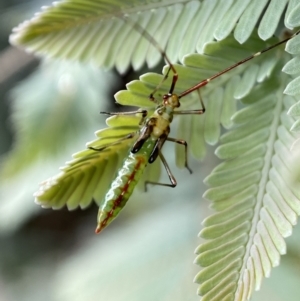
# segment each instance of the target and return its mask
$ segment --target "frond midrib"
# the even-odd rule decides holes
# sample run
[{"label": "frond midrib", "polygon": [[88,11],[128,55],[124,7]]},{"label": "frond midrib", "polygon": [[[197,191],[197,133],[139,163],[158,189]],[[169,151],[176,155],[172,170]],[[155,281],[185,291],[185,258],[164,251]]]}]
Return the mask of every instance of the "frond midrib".
[{"label": "frond midrib", "polygon": [[[273,112],[274,112],[274,118],[272,123],[270,127],[270,136],[267,143],[267,150],[264,159],[265,164],[261,171],[262,177],[258,185],[259,189],[257,193],[257,201],[256,205],[254,209],[254,214],[252,220],[252,227],[248,235],[249,240],[245,248],[246,251],[243,259],[243,263],[240,269],[240,275],[237,283],[243,283],[243,273],[246,269],[248,259],[250,256],[251,248],[254,244],[255,235],[257,231],[257,225],[260,219],[260,212],[263,205],[263,201],[266,188],[269,178],[269,172],[271,168],[273,155],[275,154],[274,145],[277,138],[277,129],[280,124],[280,116],[282,111],[283,105],[283,99],[282,92],[286,84],[281,84],[277,93],[273,96],[277,98],[277,102]],[[236,297],[238,292],[236,291]]]}]

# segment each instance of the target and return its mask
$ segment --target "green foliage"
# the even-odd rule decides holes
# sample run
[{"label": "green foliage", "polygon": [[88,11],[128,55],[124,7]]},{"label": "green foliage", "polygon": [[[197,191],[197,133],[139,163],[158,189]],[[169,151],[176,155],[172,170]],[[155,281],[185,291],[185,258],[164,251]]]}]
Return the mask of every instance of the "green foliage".
[{"label": "green foliage", "polygon": [[[192,154],[198,159],[204,159],[206,151],[206,143],[213,145],[221,141],[215,153],[223,162],[215,168],[205,181],[210,187],[203,196],[212,201],[212,207],[216,212],[203,221],[204,229],[199,233],[206,241],[196,249],[196,263],[204,267],[194,280],[201,285],[198,291],[203,300],[248,300],[254,291],[260,288],[263,277],[269,277],[272,267],[279,265],[280,257],[287,251],[284,238],[290,235],[300,213],[300,191],[292,180],[295,162],[291,158],[290,148],[297,142],[297,136],[289,131],[298,129],[299,121],[290,116],[299,116],[299,104],[295,99],[300,93],[298,73],[300,61],[296,58],[284,64],[291,58],[279,47],[273,51],[256,58],[211,82],[201,91],[206,107],[206,113],[202,116],[184,116],[180,118],[176,136],[187,140]],[[263,42],[274,34],[286,5],[285,24],[289,29],[299,25],[300,5],[295,1],[240,1],[188,1],[178,4],[170,4],[166,1],[146,2],[128,1],[120,8],[117,1],[72,1],[59,2],[45,10],[30,21],[19,26],[11,37],[12,43],[24,46],[31,51],[48,56],[93,62],[100,66],[109,67],[116,66],[119,71],[124,72],[130,64],[137,69],[146,61],[150,67],[158,61],[159,55],[141,34],[132,28],[132,22],[137,22],[150,33],[173,61],[180,60],[183,64],[175,66],[179,76],[175,92],[179,94],[193,85],[257,51],[273,44],[275,40]],[[36,195],[38,203],[45,207],[60,208],[65,205],[70,209],[87,206],[93,197],[99,205],[115,171],[119,167],[130,148],[132,140],[125,140],[99,152],[87,150],[75,154],[58,175],[42,184],[40,190]],[[142,107],[153,111],[153,105],[147,97],[157,86],[164,75],[148,73],[127,85],[127,90],[116,93],[116,99],[120,104]],[[96,133],[98,138],[89,145],[98,148],[110,142],[115,142],[122,136],[138,128],[139,117],[123,117],[107,119],[109,128]],[[199,108],[199,96],[195,93],[182,99],[182,109]],[[299,55],[299,35],[288,42],[287,49],[289,53]],[[158,99],[170,89],[170,75],[154,95]],[[296,77],[285,87],[291,78],[279,72],[281,68],[288,74]],[[178,155],[178,165],[183,166],[182,156]],[[131,22],[124,23],[123,15],[127,15]],[[258,22],[257,35],[251,33]],[[221,125],[228,131],[221,136]],[[196,50],[204,54],[192,53]],[[166,65],[163,74],[169,69]],[[215,37],[218,41],[211,42]]]},{"label": "green foliage", "polygon": [[[61,168],[61,173],[57,176],[42,184],[39,191],[35,194],[36,198],[36,202],[44,207],[51,207],[54,209],[59,209],[67,204],[68,209],[74,209],[78,207],[85,208],[90,204],[93,199],[100,205],[105,193],[109,188],[115,174],[115,170],[119,169],[122,165],[123,159],[129,151],[135,137],[118,142],[118,140],[130,133],[137,131],[140,118],[128,116],[117,116],[107,120],[108,124],[115,124],[115,119],[119,119],[117,124],[123,123],[125,125],[110,128],[96,132],[98,139],[89,143],[88,146],[98,149],[110,144],[112,145],[101,151],[90,150],[90,149],[79,152],[73,155],[73,160],[67,163],[66,167]],[[118,144],[114,144],[117,140]]]},{"label": "green foliage", "polygon": [[[257,90],[248,94],[256,101],[233,115],[234,129],[223,135],[221,139],[221,145],[217,148],[216,153],[220,158],[229,160],[216,167],[209,177],[204,181],[211,187],[203,196],[213,202],[212,207],[218,212],[208,218],[203,222],[204,228],[199,235],[209,241],[200,246],[197,251],[198,255],[196,262],[205,267],[196,277],[196,281],[201,284],[199,293],[204,296],[202,300],[212,300],[212,296],[235,296],[236,300],[243,300],[250,297],[254,289],[260,289],[262,277],[270,277],[271,268],[279,265],[280,255],[285,254],[286,248],[283,238],[291,235],[293,226],[297,223],[297,217],[300,213],[299,189],[290,182],[293,168],[293,161],[288,159],[292,157],[290,149],[295,138],[288,132],[292,122],[292,118],[288,117],[286,108],[296,102],[293,98],[274,92],[261,98],[257,97]],[[222,284],[226,278],[226,291]]]},{"label": "green foliage", "polygon": [[[166,47],[166,52],[172,61],[182,60],[185,55],[196,50],[202,54],[204,45],[214,39],[221,40],[227,37],[234,29],[234,36],[241,44],[248,39],[256,24],[259,23],[258,30],[259,36],[265,40],[271,37],[275,32],[287,1],[267,1],[255,0],[223,1],[213,0],[209,1],[189,0],[179,3],[173,3],[167,0],[153,1],[145,1],[129,0],[125,1],[97,0],[75,0],[57,2],[52,6],[46,7],[31,20],[25,22],[15,29],[10,39],[11,43],[24,46],[29,50],[46,56],[74,59],[82,61],[91,61],[108,69],[115,65],[120,72],[124,72],[130,64],[137,70],[147,61],[149,67],[154,66],[160,59],[160,55],[154,47],[136,31],[132,29],[132,22],[137,22],[152,35],[162,48]],[[296,26],[291,22],[296,18],[288,17],[296,15],[293,11],[296,5],[295,1],[289,1],[286,18],[292,24],[286,23],[289,28]],[[119,17],[126,16],[132,21],[127,24]]]}]

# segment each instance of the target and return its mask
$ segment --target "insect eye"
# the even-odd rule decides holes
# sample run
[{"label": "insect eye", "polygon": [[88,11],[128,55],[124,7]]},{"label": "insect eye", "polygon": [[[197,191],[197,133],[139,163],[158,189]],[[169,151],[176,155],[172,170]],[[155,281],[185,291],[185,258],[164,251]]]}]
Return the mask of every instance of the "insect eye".
[{"label": "insect eye", "polygon": [[165,106],[169,104],[170,104],[170,98],[169,100],[170,96],[171,95],[165,94],[163,97],[163,105]]}]

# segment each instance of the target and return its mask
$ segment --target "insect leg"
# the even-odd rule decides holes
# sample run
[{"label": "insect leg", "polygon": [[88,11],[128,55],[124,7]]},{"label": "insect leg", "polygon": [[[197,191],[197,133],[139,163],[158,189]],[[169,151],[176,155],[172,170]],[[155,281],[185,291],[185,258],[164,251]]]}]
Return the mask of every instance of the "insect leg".
[{"label": "insect leg", "polygon": [[147,186],[148,184],[164,186],[170,187],[174,188],[175,186],[176,188],[177,182],[170,169],[168,165],[166,160],[161,151],[159,151],[159,156],[162,161],[163,164],[165,168],[171,183],[171,184],[162,183],[149,181],[145,181],[145,191],[147,191]]},{"label": "insect leg", "polygon": [[132,115],[141,113],[143,117],[146,117],[148,112],[147,110],[140,110],[140,109],[135,111],[119,112],[102,112],[101,110],[100,114],[103,114],[111,116],[120,115]]},{"label": "insect leg", "polygon": [[169,141],[174,142],[184,146],[185,148],[185,166],[188,170],[190,173],[191,174],[192,174],[192,170],[191,169],[188,165],[188,145],[186,141],[185,140],[177,139],[169,137],[168,136],[167,141]]},{"label": "insect leg", "polygon": [[173,94],[174,89],[177,81],[178,79],[178,74],[174,66],[170,61],[166,55],[165,52],[159,49],[158,49],[166,60],[169,65],[169,68],[166,74],[161,81],[150,95],[149,97],[150,99],[151,100],[155,102],[155,100],[154,95],[163,83],[168,77],[170,70],[172,70],[173,74],[171,86],[169,92],[169,94]]},{"label": "insect leg", "polygon": [[174,111],[174,114],[182,115],[187,114],[185,115],[190,114],[204,114],[205,112],[205,108],[203,100],[199,89],[197,91],[199,96],[201,107],[201,109],[193,110],[176,111]]},{"label": "insect leg", "polygon": [[142,117],[139,123],[139,125],[142,125],[148,113],[148,111],[146,110],[140,109],[135,111],[119,112],[100,112],[100,114],[103,114],[111,116],[125,115],[129,115],[142,114]]},{"label": "insect leg", "polygon": [[167,72],[161,81],[152,92],[149,96],[149,99],[154,102],[156,102],[155,97],[154,99],[154,94],[156,93],[163,83],[168,77],[169,73],[171,69],[170,65]]},{"label": "insect leg", "polygon": [[130,133],[114,142],[110,143],[107,144],[99,148],[95,148],[91,146],[88,146],[88,150],[89,149],[96,151],[102,151],[107,148],[111,146],[116,145],[120,143],[125,140],[133,138],[136,134],[136,132],[131,132],[133,133]]}]

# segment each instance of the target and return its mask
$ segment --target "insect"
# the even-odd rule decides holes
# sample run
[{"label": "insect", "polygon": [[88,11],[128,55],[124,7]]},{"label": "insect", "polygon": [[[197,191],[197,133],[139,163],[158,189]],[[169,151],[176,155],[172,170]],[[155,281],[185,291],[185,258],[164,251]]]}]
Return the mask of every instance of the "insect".
[{"label": "insect", "polygon": [[[300,30],[289,37],[246,58],[238,62],[193,86],[179,94],[174,93],[178,79],[178,75],[175,68],[164,51],[159,46],[153,37],[143,29],[140,28],[137,24],[133,24],[133,27],[143,34],[146,39],[155,46],[164,58],[169,67],[168,71],[161,82],[149,96],[149,99],[156,104],[155,112],[149,116],[147,110],[140,110],[128,112],[115,112],[111,113],[101,112],[108,115],[120,115],[141,114],[140,128],[137,132],[133,132],[114,142],[98,149],[89,147],[95,151],[102,151],[112,145],[128,139],[136,138],[129,153],[105,197],[99,209],[97,221],[97,226],[95,232],[99,233],[118,216],[119,213],[126,204],[142,174],[148,163],[151,164],[159,157],[164,166],[170,181],[170,184],[147,181],[144,185],[151,184],[171,187],[175,187],[177,183],[162,152],[163,145],[167,140],[184,146],[185,150],[185,166],[191,174],[192,172],[188,165],[187,152],[187,141],[170,137],[170,125],[173,119],[174,115],[195,114],[201,115],[206,111],[199,90],[213,80],[219,77],[225,73],[250,60],[286,42],[300,33]],[[200,108],[193,110],[179,110],[181,97],[182,98],[194,91],[199,91]],[[162,96],[160,100],[155,98],[155,94],[163,82],[168,77],[170,70],[173,73],[171,85],[168,92]]]}]

